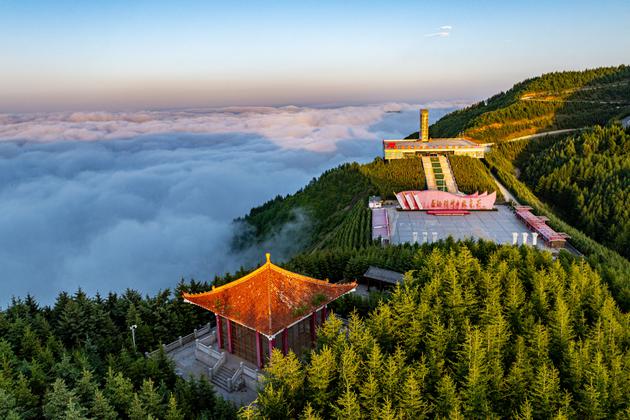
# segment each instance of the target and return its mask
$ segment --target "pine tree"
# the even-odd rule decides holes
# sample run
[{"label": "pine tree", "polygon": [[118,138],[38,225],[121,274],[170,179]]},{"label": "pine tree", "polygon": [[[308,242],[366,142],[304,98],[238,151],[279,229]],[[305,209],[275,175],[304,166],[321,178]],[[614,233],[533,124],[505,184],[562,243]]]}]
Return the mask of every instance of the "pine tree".
[{"label": "pine tree", "polygon": [[376,378],[380,378],[382,374],[383,364],[383,355],[379,344],[375,343],[372,347],[366,363],[368,372],[372,374]]},{"label": "pine tree", "polygon": [[270,381],[286,390],[287,397],[297,398],[300,391],[302,390],[305,379],[301,364],[293,352],[291,351],[285,356],[278,350],[274,348],[269,365],[266,370],[270,377]]},{"label": "pine tree", "polygon": [[550,363],[543,363],[539,368],[535,375],[534,380],[530,389],[530,400],[536,417],[550,417],[556,413],[560,406],[561,396],[558,372]]},{"label": "pine tree", "polygon": [[396,409],[392,407],[392,403],[388,397],[385,397],[384,401],[378,413],[377,418],[381,420],[395,420],[401,418],[398,414]]},{"label": "pine tree", "polygon": [[280,386],[276,387],[272,381],[270,381],[265,386],[263,390],[258,394],[257,401],[257,409],[259,412],[261,418],[268,418],[272,419],[279,418],[291,418],[295,415],[293,407],[294,401],[291,401],[285,393],[284,387]]},{"label": "pine tree", "polygon": [[395,352],[387,357],[384,364],[382,377],[380,381],[384,395],[390,396],[394,405],[396,404],[400,390],[400,385],[404,379],[407,370],[406,365],[406,359],[405,354],[399,346]]},{"label": "pine tree", "polygon": [[552,349],[552,353],[554,360],[561,361],[565,359],[565,355],[570,341],[573,337],[573,329],[571,325],[570,311],[566,304],[561,296],[556,296],[555,309],[552,316],[551,327],[553,347]]},{"label": "pine tree", "polygon": [[90,416],[95,419],[102,420],[113,420],[117,418],[116,412],[107,399],[101,390],[97,389],[94,392],[92,403],[90,410]]},{"label": "pine tree", "polygon": [[482,336],[480,331],[476,327],[468,330],[465,342],[463,346],[462,355],[463,370],[466,372],[465,383],[465,387],[463,391],[464,405],[466,416],[488,416],[490,412],[490,406],[487,395],[487,377],[486,354]]},{"label": "pine tree", "polygon": [[364,323],[355,311],[350,316],[348,328],[349,334],[349,341],[357,354],[362,357],[368,353],[374,341]]},{"label": "pine tree", "polygon": [[358,356],[351,345],[345,349],[341,355],[339,371],[339,376],[342,381],[343,387],[347,390],[353,389],[357,386],[359,378],[358,376],[359,370],[359,363]]},{"label": "pine tree", "polygon": [[374,419],[378,412],[382,395],[378,381],[370,371],[366,379],[359,388],[361,405],[365,412]]},{"label": "pine tree", "polygon": [[152,379],[145,379],[143,382],[138,394],[143,407],[148,414],[152,416],[157,417],[161,414],[162,408],[162,396],[156,391]]},{"label": "pine tree", "polygon": [[93,374],[90,370],[84,369],[81,376],[75,385],[74,389],[80,401],[84,406],[88,406],[90,402],[93,398],[95,391],[98,388],[93,379]]},{"label": "pine tree", "polygon": [[81,406],[76,398],[71,398],[67,406],[63,416],[63,420],[89,420],[86,416],[87,410]]},{"label": "pine tree", "polygon": [[317,342],[319,347],[327,345],[336,352],[340,352],[345,345],[346,338],[342,328],[343,324],[339,318],[333,314],[331,314],[323,325],[317,330],[318,338]]},{"label": "pine tree", "polygon": [[307,376],[310,399],[317,410],[322,410],[328,405],[333,393],[331,385],[337,374],[336,369],[336,361],[333,352],[328,346],[324,346],[320,351],[312,354],[311,360],[307,368]]},{"label": "pine tree", "polygon": [[68,389],[65,383],[62,379],[57,379],[53,384],[51,389],[46,393],[45,402],[43,409],[44,417],[52,419],[56,419],[63,418],[70,402],[76,398],[74,392]]},{"label": "pine tree", "polygon": [[107,398],[121,416],[125,413],[127,413],[134,397],[133,384],[119,372],[114,373],[110,366],[107,374],[104,392]]},{"label": "pine tree", "polygon": [[528,399],[524,399],[526,400],[522,403],[518,412],[515,416],[515,419],[520,420],[532,420],[534,419],[533,414],[533,409],[531,404]]},{"label": "pine tree", "polygon": [[145,420],[151,416],[143,406],[141,401],[138,395],[134,393],[131,402],[128,413],[129,420]]},{"label": "pine tree", "polygon": [[460,411],[461,403],[453,380],[447,373],[438,381],[435,404],[435,413],[437,417],[444,418],[450,418],[451,413],[455,412],[459,413]]},{"label": "pine tree", "polygon": [[505,410],[504,412],[516,412],[526,400],[527,394],[532,378],[532,374],[531,365],[526,351],[524,339],[518,336],[516,347],[516,357],[510,368],[507,376],[505,380],[503,395],[501,399]]},{"label": "pine tree", "polygon": [[185,420],[181,410],[179,410],[175,396],[171,394],[169,398],[168,404],[167,411],[164,418],[166,420]]},{"label": "pine tree", "polygon": [[310,404],[311,403],[307,403],[301,415],[300,416],[300,420],[323,420],[323,417],[322,417],[314,410]]},{"label": "pine tree", "polygon": [[39,401],[36,395],[33,394],[29,386],[28,380],[26,378],[20,371],[14,385],[13,394],[15,397],[16,403],[22,413],[23,416],[27,418],[34,418],[38,412],[38,405]]},{"label": "pine tree", "polygon": [[18,411],[15,399],[13,396],[4,389],[0,387],[0,418],[7,419],[20,419],[21,417]]},{"label": "pine tree", "polygon": [[426,419],[430,410],[429,404],[425,400],[423,396],[423,391],[422,384],[418,382],[414,374],[408,374],[402,390],[399,405],[404,417],[408,419]]},{"label": "pine tree", "polygon": [[339,419],[350,420],[359,419],[361,416],[360,404],[359,403],[356,394],[350,390],[346,390],[338,399],[335,406],[333,408],[335,412],[335,417]]}]

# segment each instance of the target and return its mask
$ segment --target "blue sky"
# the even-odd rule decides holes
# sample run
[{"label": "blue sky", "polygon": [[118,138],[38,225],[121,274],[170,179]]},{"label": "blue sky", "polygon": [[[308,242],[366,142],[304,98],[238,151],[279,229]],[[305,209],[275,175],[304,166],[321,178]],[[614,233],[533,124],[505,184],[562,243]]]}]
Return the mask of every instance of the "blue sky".
[{"label": "blue sky", "polygon": [[424,102],[433,100],[478,99],[510,87],[516,81],[548,71],[630,63],[630,1],[529,1],[525,2],[505,1],[421,1],[240,1],[236,2],[154,1],[0,1],[0,112],[59,110],[167,108],[193,106],[371,103],[389,101]]}]

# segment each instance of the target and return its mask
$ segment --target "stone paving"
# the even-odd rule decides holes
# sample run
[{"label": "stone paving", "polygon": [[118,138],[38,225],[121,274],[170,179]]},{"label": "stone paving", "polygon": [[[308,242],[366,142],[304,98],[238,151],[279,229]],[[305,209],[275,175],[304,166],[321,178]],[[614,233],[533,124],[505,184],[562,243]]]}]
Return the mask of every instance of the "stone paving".
[{"label": "stone paving", "polygon": [[[203,376],[208,380],[208,366],[196,359],[194,352],[196,343],[193,341],[168,353],[168,356],[175,362],[176,372],[178,375],[186,379],[191,377],[196,378]],[[248,405],[256,399],[257,393],[244,386],[240,391],[229,392],[209,382],[213,385],[216,393],[225,399],[234,403],[238,406]],[[227,359],[224,366],[235,369],[237,368],[242,360],[246,365],[255,369],[255,366],[232,354],[228,354]],[[208,340],[210,334],[199,338],[203,342]]]},{"label": "stone paving", "polygon": [[[457,240],[469,238],[490,240],[500,244],[512,244],[513,238],[512,232],[519,232],[518,244],[522,244],[522,232],[528,232],[528,244],[532,245],[532,238],[531,233],[527,228],[515,215],[507,205],[496,205],[496,211],[473,211],[463,216],[440,216],[430,215],[423,211],[400,211],[392,207],[388,208],[388,213],[391,232],[390,240],[392,244],[413,243],[415,241],[422,244],[425,239],[424,232],[427,232],[426,242],[433,242],[434,232],[436,240],[442,240],[450,236]],[[539,237],[537,243],[538,248],[552,251]]]}]

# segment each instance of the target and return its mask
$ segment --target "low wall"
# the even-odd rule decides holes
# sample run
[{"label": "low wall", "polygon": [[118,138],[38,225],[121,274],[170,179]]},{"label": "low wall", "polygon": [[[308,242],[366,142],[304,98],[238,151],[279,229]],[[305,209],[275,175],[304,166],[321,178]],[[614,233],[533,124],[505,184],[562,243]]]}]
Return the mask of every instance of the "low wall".
[{"label": "low wall", "polygon": [[[213,328],[211,327],[210,322],[202,327],[194,329],[193,333],[183,336],[178,337],[178,339],[170,343],[162,345],[164,352],[168,353],[179,348],[196,340],[197,338],[213,332]],[[145,357],[151,357],[155,355],[159,352],[159,349],[153,351],[149,353],[145,353]],[[208,344],[212,344],[216,339],[216,337],[206,337]]]},{"label": "low wall", "polygon": [[246,387],[254,391],[259,391],[263,384],[264,376],[257,370],[252,369],[246,366],[243,366],[242,377]]}]

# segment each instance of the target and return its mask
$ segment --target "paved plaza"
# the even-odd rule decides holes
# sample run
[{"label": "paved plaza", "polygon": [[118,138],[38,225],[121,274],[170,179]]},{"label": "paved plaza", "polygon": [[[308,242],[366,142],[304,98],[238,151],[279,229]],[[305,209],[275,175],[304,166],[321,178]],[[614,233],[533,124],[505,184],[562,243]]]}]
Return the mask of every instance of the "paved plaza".
[{"label": "paved plaza", "polygon": [[[195,342],[193,341],[167,354],[174,361],[175,365],[176,373],[183,378],[187,379],[191,377],[197,379],[203,376],[208,380],[208,366],[201,362],[195,358]],[[255,400],[257,396],[256,392],[245,387],[233,392],[228,392],[223,388],[213,385],[215,391],[225,399],[234,403],[238,406],[248,405]],[[234,369],[238,368],[239,363],[243,362],[250,368],[255,369],[254,365],[232,354],[228,354],[225,366]],[[206,343],[209,334],[199,339],[202,343]]]},{"label": "paved plaza", "polygon": [[[390,242],[394,244],[432,242],[435,234],[435,240],[442,240],[450,236],[457,240],[469,238],[490,240],[500,244],[513,244],[513,232],[519,232],[518,244],[522,244],[523,239],[522,232],[528,232],[528,244],[532,245],[532,235],[523,223],[519,220],[508,206],[502,205],[496,205],[496,211],[473,211],[463,216],[440,216],[430,215],[423,211],[400,211],[393,207],[387,208],[390,226]],[[537,243],[539,248],[551,251],[539,237]]]}]

